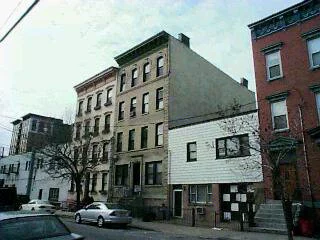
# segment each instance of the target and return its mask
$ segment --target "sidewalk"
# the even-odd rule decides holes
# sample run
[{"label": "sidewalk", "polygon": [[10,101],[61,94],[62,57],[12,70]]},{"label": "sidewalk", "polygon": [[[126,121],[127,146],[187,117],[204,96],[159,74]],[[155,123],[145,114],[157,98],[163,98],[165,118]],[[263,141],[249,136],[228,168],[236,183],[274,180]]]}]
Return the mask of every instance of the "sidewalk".
[{"label": "sidewalk", "polygon": [[[166,223],[159,221],[148,222],[144,222],[140,219],[134,218],[132,223],[129,225],[133,228],[136,228],[140,229],[174,234],[179,235],[186,235],[192,237],[200,237],[205,239],[220,238],[239,240],[284,240],[288,239],[286,235],[282,235],[266,233],[246,232],[232,231],[225,229],[219,230],[215,230],[211,228],[193,227],[186,226]],[[57,210],[56,215],[63,217],[68,217],[73,219],[74,213],[70,212],[58,211]],[[311,238],[297,236],[293,239],[300,240],[310,240]]]}]

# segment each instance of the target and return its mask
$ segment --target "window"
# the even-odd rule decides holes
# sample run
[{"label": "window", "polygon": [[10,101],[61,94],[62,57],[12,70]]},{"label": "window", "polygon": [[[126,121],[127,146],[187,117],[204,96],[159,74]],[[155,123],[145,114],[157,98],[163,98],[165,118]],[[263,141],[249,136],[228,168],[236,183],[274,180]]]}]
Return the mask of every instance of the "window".
[{"label": "window", "polygon": [[115,173],[116,178],[115,181],[116,185],[128,185],[128,165],[126,164],[122,165],[116,165],[116,175]]},{"label": "window", "polygon": [[88,137],[90,133],[90,120],[89,120],[85,122],[85,136]]},{"label": "window", "polygon": [[163,107],[163,88],[160,88],[156,90],[156,109],[159,110],[157,109],[162,109]]},{"label": "window", "polygon": [[131,98],[130,109],[130,117],[132,118],[136,116],[136,97],[132,97],[134,98]]},{"label": "window", "polygon": [[94,173],[92,176],[91,188],[91,192],[95,192],[96,190],[97,177],[97,173]]},{"label": "window", "polygon": [[76,115],[81,116],[82,116],[82,113],[83,101],[80,101],[78,105],[78,114]]},{"label": "window", "polygon": [[145,114],[149,112],[149,93],[145,93],[144,95],[143,93],[142,104],[142,114]]},{"label": "window", "polygon": [[77,160],[79,157],[79,149],[78,148],[74,148],[74,160]]},{"label": "window", "polygon": [[124,91],[125,90],[126,74],[122,74],[120,78],[120,92]]},{"label": "window", "polygon": [[129,131],[128,146],[128,150],[131,151],[129,150],[134,150],[135,136],[135,130],[133,129]]},{"label": "window", "polygon": [[132,70],[132,76],[131,87],[132,87],[136,86],[137,82],[138,72],[136,68]]},{"label": "window", "polygon": [[102,173],[102,180],[101,187],[101,191],[107,191],[108,185],[108,173]]},{"label": "window", "polygon": [[82,158],[83,160],[87,160],[88,146],[83,146],[82,151]]},{"label": "window", "polygon": [[142,127],[141,130],[141,148],[147,148],[148,142],[148,127],[146,126],[144,127]]},{"label": "window", "polygon": [[187,143],[187,162],[196,161],[197,159],[197,147],[196,142],[189,142],[191,143]]},{"label": "window", "polygon": [[81,129],[81,124],[77,124],[76,129],[76,134],[75,138],[78,139],[80,139]]},{"label": "window", "polygon": [[150,78],[150,63],[146,63],[145,65],[144,63],[143,72],[143,80],[144,82],[149,80]]},{"label": "window", "polygon": [[246,135],[242,135],[229,137],[218,139],[217,138],[216,143],[217,159],[222,158],[235,157],[239,157],[246,156],[250,155],[249,146],[249,138],[247,134]]},{"label": "window", "polygon": [[44,132],[44,129],[45,123],[42,121],[39,122],[39,127],[38,131],[42,133]]},{"label": "window", "polygon": [[189,188],[189,202],[192,203],[212,203],[212,185],[210,184],[206,185],[190,185]]},{"label": "window", "polygon": [[107,162],[108,160],[108,143],[104,142],[106,143],[103,143],[103,152],[102,161]]},{"label": "window", "polygon": [[319,92],[315,94],[316,98],[316,103],[317,107],[318,117],[319,123],[320,121],[320,92]]},{"label": "window", "polygon": [[161,185],[162,183],[162,162],[152,162],[150,163],[146,163],[146,169],[145,167],[146,175],[145,173],[146,179],[146,185]]},{"label": "window", "polygon": [[97,96],[96,105],[95,110],[102,108],[101,107],[101,103],[102,93],[98,93]]},{"label": "window", "polygon": [[99,157],[98,146],[99,145],[93,145],[92,148],[92,159],[93,161],[97,161]]},{"label": "window", "polygon": [[163,74],[163,72],[164,60],[162,56],[158,58],[157,61],[157,77],[164,75]]},{"label": "window", "polygon": [[310,65],[312,68],[319,67],[320,67],[320,37],[312,39],[311,39],[307,41]]},{"label": "window", "polygon": [[87,100],[87,110],[86,111],[87,113],[91,112],[92,104],[92,97],[89,97]]},{"label": "window", "polygon": [[121,152],[122,150],[122,142],[123,134],[124,133],[121,132],[117,133],[117,152]]},{"label": "window", "polygon": [[37,129],[37,120],[33,119],[35,120],[32,120],[31,130],[34,131],[38,130]]},{"label": "window", "polygon": [[282,71],[280,55],[280,51],[277,51],[266,55],[266,60],[267,72],[268,80],[272,80],[277,78],[282,77]]},{"label": "window", "polygon": [[[26,161],[25,166],[25,171],[28,171],[30,168],[30,161]],[[6,167],[5,165],[4,168]]]},{"label": "window", "polygon": [[160,123],[156,124],[156,135],[155,144],[156,146],[160,146],[163,145],[163,123]]},{"label": "window", "polygon": [[124,118],[124,102],[120,102],[119,105],[119,111],[118,120],[123,120]]},{"label": "window", "polygon": [[287,115],[287,111],[286,100],[282,100],[284,101],[280,101],[271,103],[271,109],[272,117],[273,129],[276,130],[288,129]]},{"label": "window", "polygon": [[49,191],[49,195],[48,200],[51,201],[57,202],[59,198],[59,188],[50,188]]},{"label": "window", "polygon": [[99,126],[100,118],[95,118],[94,130],[94,134],[95,136],[99,135]]},{"label": "window", "polygon": [[105,133],[109,133],[110,131],[110,116],[111,118],[110,114],[107,114],[105,117],[105,126],[104,131]]},{"label": "window", "polygon": [[112,102],[112,89],[108,89],[107,92],[107,96],[106,105],[110,105]]},{"label": "window", "polygon": [[46,126],[45,131],[47,134],[51,134],[51,123],[47,123]]}]

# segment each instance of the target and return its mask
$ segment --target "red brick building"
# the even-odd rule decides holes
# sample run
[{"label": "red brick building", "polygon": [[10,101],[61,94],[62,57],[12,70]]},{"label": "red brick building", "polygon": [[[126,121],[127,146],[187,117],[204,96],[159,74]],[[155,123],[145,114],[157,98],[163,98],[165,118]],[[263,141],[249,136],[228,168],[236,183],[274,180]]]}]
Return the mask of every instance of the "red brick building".
[{"label": "red brick building", "polygon": [[[320,0],[308,0],[295,5],[249,25],[251,30],[253,55],[255,70],[257,96],[259,111],[259,119],[262,139],[270,146],[276,146],[282,148],[289,148],[287,155],[281,162],[281,171],[289,188],[291,188],[293,200],[303,201],[306,205],[320,207],[320,74]],[[264,168],[265,195],[266,199],[278,199],[277,187],[273,185],[269,169]],[[263,158],[264,163],[268,161],[267,153]]]}]

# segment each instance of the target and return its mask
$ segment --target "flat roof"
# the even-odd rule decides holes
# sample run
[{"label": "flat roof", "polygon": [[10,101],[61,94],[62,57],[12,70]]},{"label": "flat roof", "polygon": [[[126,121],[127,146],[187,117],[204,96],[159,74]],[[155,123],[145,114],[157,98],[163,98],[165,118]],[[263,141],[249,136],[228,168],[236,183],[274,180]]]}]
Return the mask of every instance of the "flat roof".
[{"label": "flat roof", "polygon": [[80,83],[75,86],[74,87],[75,90],[79,90],[78,89],[87,85],[90,84],[98,79],[99,79],[104,76],[110,74],[114,72],[119,68],[112,66],[108,68],[91,77],[84,81]]}]

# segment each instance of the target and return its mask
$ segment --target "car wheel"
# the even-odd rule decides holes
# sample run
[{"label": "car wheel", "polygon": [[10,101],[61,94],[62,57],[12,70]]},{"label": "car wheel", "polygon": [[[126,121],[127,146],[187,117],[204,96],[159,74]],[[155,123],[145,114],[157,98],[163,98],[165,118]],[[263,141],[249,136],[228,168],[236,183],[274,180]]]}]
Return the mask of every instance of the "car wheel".
[{"label": "car wheel", "polygon": [[104,222],[104,218],[101,216],[99,216],[97,220],[97,223],[98,227],[103,227]]},{"label": "car wheel", "polygon": [[35,211],[34,207],[33,209],[32,207],[31,211]]},{"label": "car wheel", "polygon": [[76,214],[75,218],[75,222],[79,224],[81,223],[81,218],[80,214]]}]

